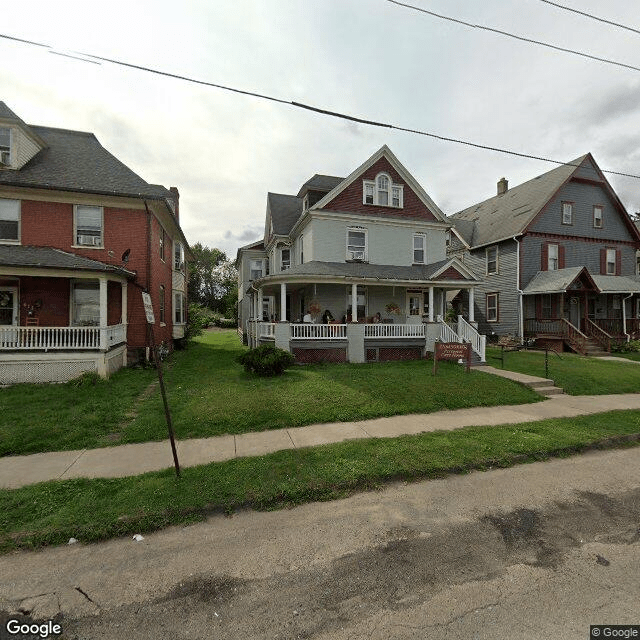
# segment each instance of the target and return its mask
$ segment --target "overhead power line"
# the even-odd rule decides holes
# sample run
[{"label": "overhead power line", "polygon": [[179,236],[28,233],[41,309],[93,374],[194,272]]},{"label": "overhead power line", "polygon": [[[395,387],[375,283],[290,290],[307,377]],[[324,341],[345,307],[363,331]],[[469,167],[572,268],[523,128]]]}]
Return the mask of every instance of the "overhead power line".
[{"label": "overhead power line", "polygon": [[447,21],[455,23],[472,28],[487,31],[532,44],[575,55],[600,62],[636,71],[640,71],[640,67],[597,56],[584,52],[575,50],[517,35],[509,32],[486,26],[467,22],[462,20],[430,11],[426,9],[402,2],[398,0],[386,0],[392,4],[416,11]]},{"label": "overhead power line", "polygon": [[539,0],[542,2],[570,12],[576,13],[591,19],[617,27],[640,35],[640,30],[623,24],[599,17],[589,13],[582,11],[548,0]]},{"label": "overhead power line", "polygon": [[[578,166],[573,164],[554,159],[472,142],[425,131],[378,121],[325,109],[315,106],[283,99],[252,91],[240,89],[187,76],[168,72],[144,66],[95,55],[81,52],[70,52],[75,55],[62,54],[85,62],[92,63],[96,60],[161,76],[257,98],[282,104],[324,115],[366,125],[384,128],[428,137],[442,141],[454,143],[480,149],[559,165]],[[61,55],[48,45],[18,38],[4,34],[0,34],[0,39],[5,39],[24,44],[45,48],[51,53]],[[605,173],[636,179],[640,179],[640,175],[632,174],[610,170],[601,170]],[[93,58],[88,60],[83,58]]]}]

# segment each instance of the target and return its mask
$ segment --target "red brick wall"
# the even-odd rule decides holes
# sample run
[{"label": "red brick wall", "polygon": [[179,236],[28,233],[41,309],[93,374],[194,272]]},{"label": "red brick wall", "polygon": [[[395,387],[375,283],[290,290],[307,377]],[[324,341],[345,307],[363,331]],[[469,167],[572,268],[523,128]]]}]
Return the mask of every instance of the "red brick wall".
[{"label": "red brick wall", "polygon": [[35,314],[39,320],[39,326],[61,327],[69,325],[70,313],[70,280],[55,278],[23,277],[20,280],[19,298],[20,302],[20,325],[25,327],[27,315],[26,305],[31,305],[39,300],[43,303],[41,307]]},{"label": "red brick wall", "polygon": [[[389,163],[387,159],[383,157],[359,177],[347,188],[324,207],[326,210],[352,212],[377,216],[384,216],[410,218],[433,221],[437,220],[436,216],[429,210]],[[374,180],[379,172],[385,172],[390,176],[393,184],[403,184],[403,209],[375,205],[363,204],[363,180]]]},{"label": "red brick wall", "polygon": [[121,287],[120,283],[109,281],[107,288],[107,325],[115,325],[120,323],[122,308],[122,300]]}]

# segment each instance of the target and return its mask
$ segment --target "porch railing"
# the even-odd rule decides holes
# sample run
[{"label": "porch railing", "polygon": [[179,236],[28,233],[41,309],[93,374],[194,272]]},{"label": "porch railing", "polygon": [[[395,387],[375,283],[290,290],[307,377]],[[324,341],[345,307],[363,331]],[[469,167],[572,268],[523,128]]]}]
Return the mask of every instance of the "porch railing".
[{"label": "porch railing", "polygon": [[584,334],[597,342],[605,351],[611,352],[612,336],[591,320],[587,318],[584,324]]},{"label": "porch railing", "polygon": [[291,339],[308,339],[327,340],[346,339],[346,335],[347,324],[291,324]]},{"label": "porch railing", "polygon": [[424,338],[425,334],[425,328],[424,324],[379,324],[365,324],[365,338]]},{"label": "porch railing", "polygon": [[9,350],[107,350],[111,347],[126,341],[126,325],[122,324],[105,327],[22,327],[11,326],[0,327],[0,349]]},{"label": "porch railing", "polygon": [[443,321],[442,316],[437,316],[437,319],[440,325],[440,340],[444,342],[460,342],[460,339],[458,335],[451,327],[451,326]]},{"label": "porch railing", "polygon": [[458,315],[458,320],[457,333],[460,339],[471,343],[473,351],[479,355],[482,362],[485,362],[486,350],[486,336],[482,335],[469,323],[464,319],[462,315]]},{"label": "porch railing", "polygon": [[566,319],[562,319],[563,326],[565,334],[564,335],[566,339],[574,350],[583,355],[586,353],[586,343],[588,339],[586,335],[579,330]]},{"label": "porch railing", "polygon": [[561,319],[530,319],[532,318],[524,320],[524,327],[525,335],[536,335],[541,334],[561,337],[564,336],[564,327]]},{"label": "porch railing", "polygon": [[275,323],[268,323],[262,322],[259,326],[259,338],[275,339]]}]

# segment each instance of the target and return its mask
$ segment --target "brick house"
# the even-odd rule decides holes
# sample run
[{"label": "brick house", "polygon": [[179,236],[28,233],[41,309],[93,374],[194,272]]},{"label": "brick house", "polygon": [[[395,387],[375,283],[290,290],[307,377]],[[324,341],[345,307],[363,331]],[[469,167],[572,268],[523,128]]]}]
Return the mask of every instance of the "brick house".
[{"label": "brick house", "polygon": [[144,354],[148,344],[146,320],[140,291],[151,293],[156,318],[155,339],[172,349],[173,341],[184,337],[186,317],[186,262],[190,251],[179,225],[178,191],[147,183],[102,147],[94,135],[89,133],[28,125],[0,101],[0,383],[63,381],[90,370],[105,376]]},{"label": "brick house", "polygon": [[[589,153],[511,189],[504,178],[499,181],[496,195],[449,217],[454,226],[449,252],[483,277],[474,302],[480,331],[490,334],[536,338],[539,344],[547,344],[559,349],[568,347],[580,353],[609,350],[613,341],[640,337],[640,276],[638,270],[640,233],[592,156]],[[464,308],[470,304],[463,293],[459,298]]]},{"label": "brick house", "polygon": [[447,235],[451,222],[385,144],[346,178],[316,174],[304,183],[296,195],[268,193],[263,240],[239,248],[236,264],[239,274],[239,331],[249,346],[270,342],[293,353],[299,362],[330,361],[360,362],[420,358],[432,351],[435,340],[471,340],[477,360],[484,360],[484,337],[476,332],[473,312],[450,323],[446,323],[447,292],[465,290],[472,299],[480,278],[457,258],[446,257]]}]

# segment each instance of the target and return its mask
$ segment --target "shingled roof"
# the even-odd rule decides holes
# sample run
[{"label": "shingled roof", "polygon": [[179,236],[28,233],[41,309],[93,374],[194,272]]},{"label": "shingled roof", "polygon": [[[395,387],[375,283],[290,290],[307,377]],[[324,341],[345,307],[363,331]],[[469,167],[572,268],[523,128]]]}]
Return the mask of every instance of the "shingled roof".
[{"label": "shingled roof", "polygon": [[316,174],[303,184],[296,197],[303,197],[307,191],[312,190],[324,192],[329,192],[344,180],[344,178],[320,174]]},{"label": "shingled roof", "polygon": [[269,192],[267,197],[273,228],[273,233],[277,235],[288,235],[294,225],[302,213],[303,201],[300,197],[282,194],[278,194]]}]

